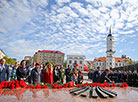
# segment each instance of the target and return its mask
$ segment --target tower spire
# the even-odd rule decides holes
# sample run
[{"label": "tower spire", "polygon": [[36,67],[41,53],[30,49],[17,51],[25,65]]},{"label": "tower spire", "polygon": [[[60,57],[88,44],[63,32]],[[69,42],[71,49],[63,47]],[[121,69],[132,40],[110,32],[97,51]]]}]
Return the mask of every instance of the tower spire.
[{"label": "tower spire", "polygon": [[112,36],[111,31],[111,27],[110,25],[108,37],[111,36]]},{"label": "tower spire", "polygon": [[111,34],[111,27],[110,25],[109,34]]}]

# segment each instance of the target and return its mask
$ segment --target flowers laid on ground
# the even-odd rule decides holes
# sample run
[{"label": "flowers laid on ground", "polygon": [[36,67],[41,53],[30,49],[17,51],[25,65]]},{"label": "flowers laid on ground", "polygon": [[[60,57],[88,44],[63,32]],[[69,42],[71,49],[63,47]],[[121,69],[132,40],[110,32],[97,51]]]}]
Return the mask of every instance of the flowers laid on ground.
[{"label": "flowers laid on ground", "polygon": [[25,81],[16,81],[12,80],[14,81],[4,81],[0,83],[0,89],[6,88],[15,89],[20,87],[23,88],[29,88],[36,89],[34,88],[38,89],[42,88],[46,88],[50,87],[54,89],[59,88],[63,88],[78,87],[83,87],[88,86],[95,87],[93,86],[108,87],[122,87],[123,88],[128,86],[126,82],[121,84],[119,83],[114,83],[110,84],[106,82],[104,83],[89,83],[87,82],[83,84],[76,85],[72,82],[67,83],[63,84],[57,84],[59,83],[51,84],[38,84],[34,85],[30,84],[26,84]]}]

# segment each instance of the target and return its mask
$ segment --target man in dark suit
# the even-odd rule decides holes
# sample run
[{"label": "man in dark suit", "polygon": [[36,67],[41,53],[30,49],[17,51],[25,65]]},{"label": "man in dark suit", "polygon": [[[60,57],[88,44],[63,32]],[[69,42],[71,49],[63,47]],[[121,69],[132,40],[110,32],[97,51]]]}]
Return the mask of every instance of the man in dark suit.
[{"label": "man in dark suit", "polygon": [[65,69],[66,81],[67,84],[70,80],[71,82],[71,75],[72,75],[70,66],[69,64],[67,69]]},{"label": "man in dark suit", "polygon": [[32,69],[31,74],[31,83],[34,84],[40,83],[40,76],[41,74],[40,65],[41,67],[40,63],[36,63],[35,66],[35,67],[36,68]]},{"label": "man in dark suit", "polygon": [[9,79],[9,75],[10,73],[8,65],[5,64],[6,60],[2,58],[0,62],[1,62],[0,67],[0,82],[4,81],[8,81]]},{"label": "man in dark suit", "polygon": [[99,83],[104,83],[105,81],[109,82],[113,82],[108,78],[109,70],[107,68],[101,75],[99,79]]},{"label": "man in dark suit", "polygon": [[101,72],[100,74],[100,72],[101,68],[99,67],[97,67],[97,69],[94,73],[93,79],[93,83],[98,82],[98,81],[100,77]]}]

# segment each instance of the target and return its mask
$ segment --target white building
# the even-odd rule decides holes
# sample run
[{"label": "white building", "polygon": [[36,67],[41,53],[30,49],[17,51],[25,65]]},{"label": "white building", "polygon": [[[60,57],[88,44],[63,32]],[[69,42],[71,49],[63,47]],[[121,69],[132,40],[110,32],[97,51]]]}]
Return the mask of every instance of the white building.
[{"label": "white building", "polygon": [[83,69],[85,62],[86,57],[83,55],[67,55],[67,66],[70,65],[72,69],[75,65],[76,67],[76,62],[80,67],[81,68]]},{"label": "white building", "polygon": [[110,27],[109,34],[107,37],[107,45],[106,58],[106,69],[113,68],[115,68],[115,59],[114,52],[115,54],[114,43],[114,38],[111,33],[111,29]]},{"label": "white building", "polygon": [[6,56],[8,56],[2,51],[4,50],[0,49],[0,59],[1,59]]},{"label": "white building", "polygon": [[107,46],[106,57],[103,57],[95,58],[93,62],[93,67],[94,65],[95,69],[98,67],[100,67],[102,71],[103,70],[113,68],[126,66],[126,63],[125,58],[121,57],[123,58],[119,57],[115,57],[114,53],[115,55],[114,43],[115,41],[113,35],[111,33],[111,29],[110,27],[109,33],[107,37]]}]

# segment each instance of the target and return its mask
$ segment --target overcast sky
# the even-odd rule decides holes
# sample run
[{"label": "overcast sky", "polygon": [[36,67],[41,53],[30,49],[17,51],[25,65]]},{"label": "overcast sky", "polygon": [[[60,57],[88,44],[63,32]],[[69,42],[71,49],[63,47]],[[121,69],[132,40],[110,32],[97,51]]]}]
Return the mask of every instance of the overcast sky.
[{"label": "overcast sky", "polygon": [[71,54],[75,53],[82,54],[86,56],[87,60],[91,60],[96,57],[101,57],[106,56],[106,38],[109,32],[109,27],[112,26],[112,33],[115,38],[115,48],[116,52],[114,56],[119,57],[122,55],[126,55],[130,57],[134,60],[138,60],[138,0],[0,0],[0,48],[9,56],[13,58],[17,58],[19,60],[23,59],[27,55],[32,56],[36,51],[41,50],[58,50],[66,54]]}]

